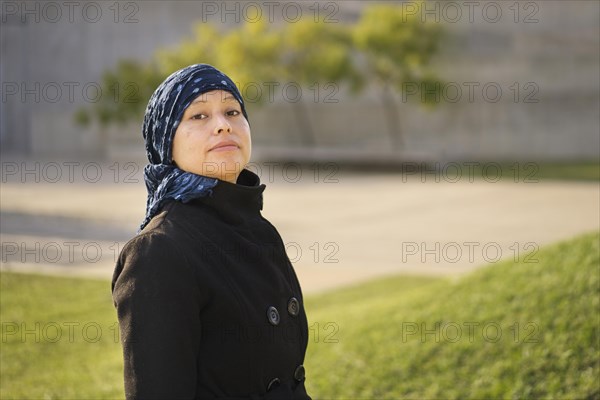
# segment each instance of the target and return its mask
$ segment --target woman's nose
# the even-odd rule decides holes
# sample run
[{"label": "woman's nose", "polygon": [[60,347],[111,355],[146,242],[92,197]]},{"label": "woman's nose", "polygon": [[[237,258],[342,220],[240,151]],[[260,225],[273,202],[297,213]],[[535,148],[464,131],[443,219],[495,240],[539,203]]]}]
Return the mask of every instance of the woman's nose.
[{"label": "woman's nose", "polygon": [[221,116],[220,115],[217,119],[214,131],[215,134],[220,134],[225,132],[230,133],[231,133],[231,126],[225,117]]}]

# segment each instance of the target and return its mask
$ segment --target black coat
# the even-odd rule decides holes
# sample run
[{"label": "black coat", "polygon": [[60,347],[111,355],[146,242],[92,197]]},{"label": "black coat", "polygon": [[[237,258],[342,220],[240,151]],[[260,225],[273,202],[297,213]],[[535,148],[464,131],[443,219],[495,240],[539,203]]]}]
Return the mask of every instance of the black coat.
[{"label": "black coat", "polygon": [[118,316],[124,355],[125,392],[128,399],[310,399],[305,390],[303,365],[308,339],[308,328],[301,289],[279,233],[261,214],[264,186],[256,174],[244,169],[235,184],[222,181],[214,188],[212,196],[197,199],[185,204],[178,201],[169,201],[144,229],[124,246],[117,262],[112,282],[113,297]]}]

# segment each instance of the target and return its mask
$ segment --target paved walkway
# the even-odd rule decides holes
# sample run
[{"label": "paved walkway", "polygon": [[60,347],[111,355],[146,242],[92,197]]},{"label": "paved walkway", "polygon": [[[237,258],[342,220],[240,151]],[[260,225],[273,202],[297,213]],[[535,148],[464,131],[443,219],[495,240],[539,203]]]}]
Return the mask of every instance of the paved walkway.
[{"label": "paved walkway", "polygon": [[[407,178],[397,174],[370,175],[338,172],[327,178],[329,171],[323,170],[317,175],[306,167],[297,180],[297,171],[262,171],[262,179],[267,185],[263,215],[279,229],[306,293],[321,291],[387,274],[404,273],[436,275],[459,275],[491,262],[509,258],[524,260],[526,254],[546,244],[569,238],[578,234],[600,229],[600,183],[546,181],[537,183],[491,182],[481,179],[471,182],[467,178],[453,182],[414,175]],[[6,270],[104,278],[110,278],[119,249],[134,233],[143,216],[145,201],[145,189],[138,170],[101,164],[102,178],[96,180],[90,168],[83,180],[74,167],[73,183],[65,175],[55,183],[50,168],[38,183],[32,176],[9,175],[0,192],[2,258],[1,269]],[[534,253],[526,261],[533,262],[540,259]]]}]

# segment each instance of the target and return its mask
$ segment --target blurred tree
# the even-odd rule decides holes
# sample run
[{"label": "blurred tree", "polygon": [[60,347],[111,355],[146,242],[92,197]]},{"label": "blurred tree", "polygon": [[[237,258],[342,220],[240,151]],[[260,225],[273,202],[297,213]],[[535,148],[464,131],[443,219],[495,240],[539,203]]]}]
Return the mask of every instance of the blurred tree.
[{"label": "blurred tree", "polygon": [[222,36],[220,44],[225,51],[220,51],[216,67],[225,70],[242,92],[249,98],[251,103],[263,104],[268,98],[262,91],[264,87],[263,83],[276,81],[283,73],[283,69],[280,63],[282,42],[280,33],[271,28],[265,19],[254,22],[245,22],[240,29],[231,30],[228,34]]},{"label": "blurred tree", "polygon": [[215,65],[219,62],[220,44],[223,34],[210,24],[204,24],[198,23],[193,28],[193,33],[192,37],[183,41],[177,46],[173,48],[157,50],[153,61],[158,67],[159,71],[166,77],[172,73],[189,65],[202,62],[208,64]]},{"label": "blurred tree", "polygon": [[388,132],[393,145],[397,148],[403,145],[400,123],[399,107],[392,92],[403,93],[407,99],[407,92],[425,104],[430,106],[437,103],[436,99],[441,89],[441,83],[428,68],[432,57],[437,52],[441,31],[439,24],[422,22],[420,10],[425,4],[421,2],[411,2],[411,6],[416,8],[409,13],[408,8],[389,4],[371,6],[364,9],[360,19],[353,29],[353,43],[358,51],[360,68],[365,75],[365,79],[379,87]]},{"label": "blurred tree", "polygon": [[[266,21],[259,20],[251,23],[246,22],[238,29],[220,32],[211,24],[201,23],[195,24],[193,37],[184,41],[179,45],[171,49],[158,50],[155,59],[161,72],[166,75],[192,64],[205,63],[227,72],[228,76],[238,85],[241,91],[250,85],[270,79],[274,79],[282,73],[277,70],[281,41],[278,33],[269,31]],[[260,97],[257,102],[263,101]]]},{"label": "blurred tree", "polygon": [[[355,69],[351,59],[352,41],[351,35],[347,26],[319,21],[317,22],[310,18],[305,18],[293,24],[289,24],[283,33],[283,47],[282,56],[279,61],[283,69],[282,77],[284,81],[297,84],[301,89],[311,88],[311,90],[301,90],[304,94],[312,92],[314,102],[327,101],[322,94],[330,89],[339,90],[339,84],[346,81],[350,83],[350,87],[356,91],[362,83],[362,78]],[[297,123],[303,135],[305,145],[313,147],[316,143],[316,136],[310,122],[308,109],[303,99],[307,96],[302,96],[295,103],[293,108]]]},{"label": "blurred tree", "polygon": [[[195,26],[193,36],[173,48],[157,50],[152,60],[148,64],[130,60],[121,61],[114,70],[106,71],[102,78],[102,90],[106,95],[101,97],[101,101],[88,108],[79,109],[75,117],[77,123],[86,125],[96,119],[102,127],[110,123],[125,123],[132,120],[141,120],[147,104],[153,92],[163,80],[173,72],[192,64],[207,63],[227,72],[234,82],[239,85],[241,91],[258,82],[273,81],[282,75],[281,69],[277,70],[280,48],[280,36],[275,32],[269,32],[265,23],[247,23],[240,29],[221,33],[212,24],[200,23]],[[115,91],[122,87],[130,92],[128,96],[117,95]],[[267,97],[261,96],[253,101],[260,103]]]},{"label": "blurred tree", "polygon": [[[330,87],[337,91],[341,84],[347,84],[352,93],[357,93],[366,87],[365,82],[373,82],[381,90],[385,119],[390,138],[396,148],[402,145],[399,111],[393,92],[414,95],[426,104],[434,104],[441,83],[427,68],[437,49],[440,36],[439,25],[421,22],[418,13],[405,14],[403,7],[392,5],[367,5],[356,25],[333,23],[306,18],[294,23],[277,25],[267,23],[266,19],[244,23],[241,28],[220,32],[212,24],[203,23],[195,25],[193,36],[174,48],[157,51],[151,62],[121,61],[114,70],[105,72],[102,79],[103,96],[100,101],[76,114],[76,120],[83,125],[95,119],[103,126],[110,123],[125,123],[132,120],[141,120],[147,103],[154,90],[169,74],[190,64],[207,63],[227,72],[237,85],[248,103],[263,104],[272,99],[267,85],[296,84],[304,95],[293,99],[293,111],[305,145],[314,147],[317,136],[310,122],[308,108],[303,98],[308,92],[317,101],[322,101],[321,94]],[[414,3],[421,8],[422,3]]]},{"label": "blurred tree", "polygon": [[102,94],[97,102],[90,107],[79,109],[75,116],[76,122],[81,125],[88,125],[93,119],[97,120],[102,128],[111,123],[116,123],[122,125],[133,119],[143,116],[147,102],[154,90],[164,78],[154,63],[145,64],[137,61],[123,60],[117,64],[116,69],[107,71],[102,75],[101,86]]},{"label": "blurred tree", "polygon": [[95,119],[99,125],[100,142],[104,147],[105,152],[110,139],[108,129],[108,124],[114,124],[122,126],[133,120],[141,121],[148,101],[156,86],[165,78],[152,63],[146,64],[136,61],[124,60],[119,62],[114,70],[110,70],[103,73],[100,87],[101,93],[97,101],[88,107],[79,109],[74,116],[75,121],[78,125],[87,126]]}]

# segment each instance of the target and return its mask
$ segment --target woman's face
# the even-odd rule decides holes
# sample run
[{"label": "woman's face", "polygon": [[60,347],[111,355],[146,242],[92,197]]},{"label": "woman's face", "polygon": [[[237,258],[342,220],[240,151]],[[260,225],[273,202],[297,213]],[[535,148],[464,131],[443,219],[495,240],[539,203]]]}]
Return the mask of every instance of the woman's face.
[{"label": "woman's face", "polygon": [[176,131],[173,141],[172,157],[179,168],[186,171],[230,182],[235,184],[239,174],[249,161],[251,153],[251,134],[249,125],[242,112],[241,106],[231,93],[221,90],[214,90],[200,95],[188,106]]}]

